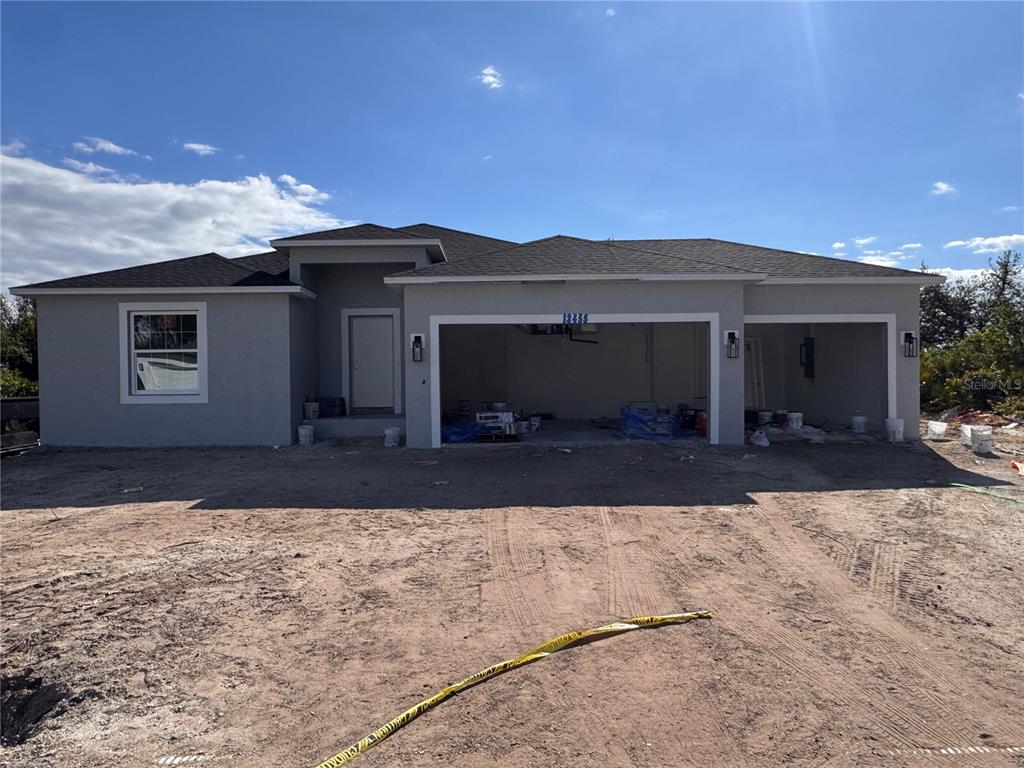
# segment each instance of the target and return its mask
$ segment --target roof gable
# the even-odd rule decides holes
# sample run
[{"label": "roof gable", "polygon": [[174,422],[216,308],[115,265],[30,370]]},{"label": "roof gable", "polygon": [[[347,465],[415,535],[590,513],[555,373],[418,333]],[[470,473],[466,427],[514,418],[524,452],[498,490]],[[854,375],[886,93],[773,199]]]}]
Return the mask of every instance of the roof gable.
[{"label": "roof gable", "polygon": [[370,223],[365,223],[340,228],[285,237],[279,239],[288,241],[309,240],[406,240],[410,239],[410,233],[402,230],[382,226]]}]

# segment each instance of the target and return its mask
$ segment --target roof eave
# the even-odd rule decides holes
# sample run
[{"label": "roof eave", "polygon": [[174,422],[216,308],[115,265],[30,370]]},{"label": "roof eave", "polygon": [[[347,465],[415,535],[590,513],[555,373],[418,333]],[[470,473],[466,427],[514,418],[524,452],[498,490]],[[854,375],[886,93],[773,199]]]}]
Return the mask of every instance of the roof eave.
[{"label": "roof eave", "polygon": [[860,285],[869,284],[920,285],[940,285],[946,282],[945,276],[921,273],[920,275],[876,276],[818,277],[769,277],[760,283],[765,284],[818,284]]},{"label": "roof eave", "polygon": [[702,274],[698,273],[680,274],[655,274],[633,273],[627,274],[605,273],[593,274],[541,274],[519,275],[395,275],[384,277],[385,284],[394,285],[438,284],[447,283],[524,283],[579,282],[698,282],[743,281],[756,283],[764,280],[768,275],[748,273]]}]

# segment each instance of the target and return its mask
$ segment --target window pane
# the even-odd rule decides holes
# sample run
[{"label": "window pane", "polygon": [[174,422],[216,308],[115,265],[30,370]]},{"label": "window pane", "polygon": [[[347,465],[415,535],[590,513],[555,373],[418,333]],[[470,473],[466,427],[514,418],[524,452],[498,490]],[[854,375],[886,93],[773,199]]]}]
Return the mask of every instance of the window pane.
[{"label": "window pane", "polygon": [[152,348],[151,340],[152,338],[152,326],[150,316],[146,315],[133,315],[134,326],[133,330],[135,349],[148,349]]},{"label": "window pane", "polygon": [[140,352],[135,357],[136,391],[156,392],[161,391],[199,391],[197,352]]},{"label": "window pane", "polygon": [[159,315],[157,317],[159,330],[168,331],[174,331],[178,329],[179,325],[179,315]]},{"label": "window pane", "polygon": [[194,314],[188,314],[186,315],[182,315],[180,324],[181,330],[195,332],[197,329],[197,316]]},{"label": "window pane", "polygon": [[197,333],[194,331],[190,332],[186,331],[182,333],[181,344],[181,348],[194,350],[197,349]]}]

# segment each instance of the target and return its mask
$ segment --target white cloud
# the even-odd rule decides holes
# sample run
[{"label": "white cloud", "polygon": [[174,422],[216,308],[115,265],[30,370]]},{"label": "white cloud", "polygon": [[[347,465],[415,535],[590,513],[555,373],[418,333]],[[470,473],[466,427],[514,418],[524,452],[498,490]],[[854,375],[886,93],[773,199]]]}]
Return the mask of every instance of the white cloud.
[{"label": "white cloud", "polygon": [[983,237],[974,237],[967,240],[954,240],[945,244],[943,248],[968,248],[974,254],[997,253],[1008,249],[1024,247],[1024,234],[1012,234],[1010,235]]},{"label": "white cloud", "polygon": [[946,195],[955,193],[956,191],[955,187],[949,182],[940,180],[933,183],[930,192],[931,195],[938,196]]},{"label": "white cloud", "polygon": [[503,87],[504,83],[504,79],[501,73],[493,66],[486,66],[476,78],[485,86],[490,89],[499,89]]},{"label": "white cloud", "polygon": [[311,185],[299,182],[295,177],[289,174],[281,174],[278,178],[278,182],[286,185],[297,199],[304,202],[317,204],[325,201],[330,198],[328,194],[320,191]]},{"label": "white cloud", "polygon": [[8,143],[0,146],[0,153],[11,156],[20,154],[28,147],[25,143],[18,139],[13,139]]},{"label": "white cloud", "polygon": [[609,8],[605,10],[604,15],[607,17],[613,17],[617,15],[617,11],[613,8]]},{"label": "white cloud", "polygon": [[838,258],[842,258],[846,257],[847,253],[843,251],[837,251],[832,254],[833,256]]},{"label": "white cloud", "polygon": [[4,156],[2,160],[2,199],[5,213],[0,242],[3,252],[3,286],[14,285],[216,251],[226,256],[238,256],[268,248],[267,239],[295,233],[336,227],[344,223],[315,206],[327,196],[311,186],[294,181],[277,184],[267,175],[249,176],[233,180],[203,180],[190,184],[153,181],[106,180],[47,164],[33,158]]},{"label": "white cloud", "polygon": [[1017,205],[1008,205],[997,209],[997,213],[1015,212],[1021,210],[1021,206]]},{"label": "white cloud", "polygon": [[918,243],[906,243],[900,246],[900,250],[914,250],[919,249],[923,247],[923,243]]},{"label": "white cloud", "polygon": [[208,156],[220,151],[220,148],[208,144],[195,142],[190,142],[183,144],[183,149],[194,153],[200,156]]},{"label": "white cloud", "polygon": [[872,243],[877,240],[877,236],[868,236],[860,238],[855,238],[853,241],[856,246],[861,247]]},{"label": "white cloud", "polygon": [[493,156],[489,154],[488,155],[484,155],[482,159],[486,161],[489,160],[491,160]]},{"label": "white cloud", "polygon": [[1024,100],[1024,91],[1022,91],[1017,93],[1018,98]]},{"label": "white cloud", "polygon": [[935,268],[929,267],[926,271],[929,273],[935,273],[943,275],[950,281],[954,281],[973,278],[984,274],[989,271],[986,269],[962,269],[945,267]]},{"label": "white cloud", "polygon": [[898,250],[890,251],[885,254],[890,257],[900,258],[904,256],[903,252]]},{"label": "white cloud", "polygon": [[90,161],[83,162],[73,158],[64,158],[63,164],[73,170],[83,173],[95,175],[111,174],[115,174],[114,169],[99,165]]},{"label": "white cloud", "polygon": [[838,241],[833,243],[831,247],[834,250],[838,250],[842,249],[846,247],[846,242]]},{"label": "white cloud", "polygon": [[857,260],[862,263],[879,266],[892,267],[898,266],[898,261],[891,257],[884,255],[866,255],[858,258]]},{"label": "white cloud", "polygon": [[129,155],[133,156],[138,154],[136,151],[119,145],[109,140],[97,137],[85,137],[85,142],[75,142],[73,146],[77,151],[88,154],[92,154],[98,152],[119,155]]},{"label": "white cloud", "polygon": [[864,250],[863,253],[867,256],[879,256],[884,254],[884,251],[880,250]]}]

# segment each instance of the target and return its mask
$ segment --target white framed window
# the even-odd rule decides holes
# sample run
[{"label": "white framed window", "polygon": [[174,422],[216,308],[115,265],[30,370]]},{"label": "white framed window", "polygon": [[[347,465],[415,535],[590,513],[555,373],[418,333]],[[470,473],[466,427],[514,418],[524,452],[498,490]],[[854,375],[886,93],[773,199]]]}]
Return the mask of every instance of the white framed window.
[{"label": "white framed window", "polygon": [[120,366],[121,403],[178,404],[207,402],[206,302],[151,302],[147,303],[123,303],[119,305]]}]

